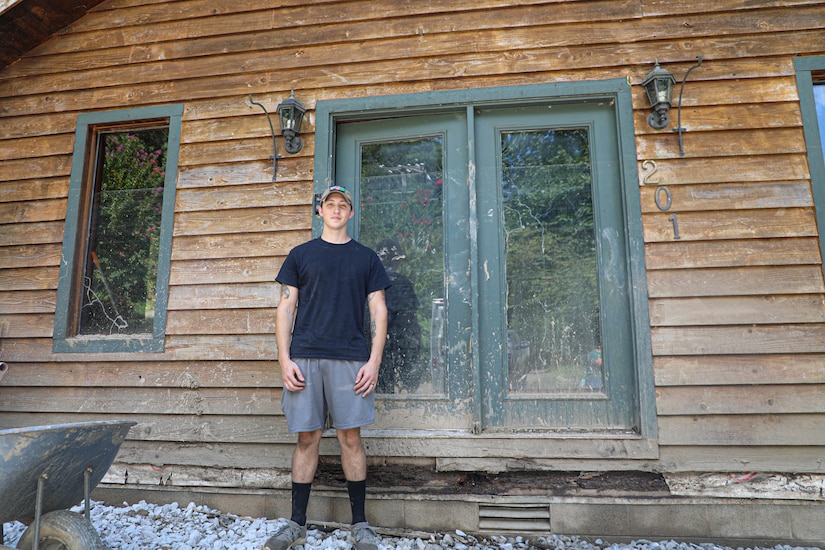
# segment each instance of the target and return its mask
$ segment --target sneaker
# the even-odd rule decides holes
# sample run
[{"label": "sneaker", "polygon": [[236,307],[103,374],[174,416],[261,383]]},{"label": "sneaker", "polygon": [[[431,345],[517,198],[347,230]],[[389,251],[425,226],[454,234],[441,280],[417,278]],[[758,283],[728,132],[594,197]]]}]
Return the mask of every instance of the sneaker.
[{"label": "sneaker", "polygon": [[289,520],[288,522],[277,529],[274,535],[267,540],[263,547],[263,550],[286,550],[305,543],[306,541],[306,527],[298,525],[295,521]]},{"label": "sneaker", "polygon": [[379,550],[379,543],[380,539],[374,528],[373,528],[366,522],[360,522],[351,526],[351,533],[355,550]]}]

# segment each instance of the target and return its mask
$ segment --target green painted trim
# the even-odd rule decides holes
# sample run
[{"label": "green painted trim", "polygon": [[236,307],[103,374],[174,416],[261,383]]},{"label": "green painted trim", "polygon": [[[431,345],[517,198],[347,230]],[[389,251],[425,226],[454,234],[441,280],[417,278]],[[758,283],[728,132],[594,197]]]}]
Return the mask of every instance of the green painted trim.
[{"label": "green painted trim", "polygon": [[[592,99],[615,100],[623,190],[630,280],[629,284],[637,381],[637,395],[639,410],[639,437],[653,441],[657,436],[655,393],[644,249],[634,127],[632,115],[631,88],[627,79],[618,78],[598,81],[562,82],[521,86],[486,88],[319,101],[316,105],[316,147],[314,163],[314,192],[319,193],[335,179],[335,128],[337,123],[354,120],[398,117],[467,109],[471,114],[473,108],[485,105],[527,105],[537,103],[576,103]],[[642,453],[647,457],[658,457],[658,447],[653,443],[650,453]]]},{"label": "green painted trim", "polygon": [[[165,345],[166,309],[168,298],[172,238],[183,107],[182,103],[168,106],[140,108],[94,113],[85,113],[78,115],[73,152],[68,200],[58,286],[53,344],[53,353],[163,352]],[[75,261],[74,257],[83,180],[86,169],[89,127],[97,124],[169,118],[169,135],[158,263],[157,298],[152,337],[138,337],[132,335],[96,337],[85,336],[80,338],[67,334],[72,276]]]},{"label": "green painted trim", "polygon": [[[820,122],[817,117],[815,100],[813,92],[813,71],[825,71],[825,56],[795,58],[794,62],[803,126],[803,131],[806,143],[808,164],[814,201],[816,219],[818,228],[825,228],[825,156],[821,139]],[[825,241],[820,237],[819,241],[821,260],[825,259]]]},{"label": "green painted trim", "polygon": [[620,168],[623,183],[627,246],[629,261],[628,273],[633,324],[631,328],[637,372],[639,407],[639,433],[643,438],[658,439],[658,427],[655,397],[655,385],[651,336],[651,328],[647,287],[640,191],[638,187],[639,178],[636,159],[636,146],[630,83],[626,82],[616,95],[617,108],[615,109],[618,139]]}]

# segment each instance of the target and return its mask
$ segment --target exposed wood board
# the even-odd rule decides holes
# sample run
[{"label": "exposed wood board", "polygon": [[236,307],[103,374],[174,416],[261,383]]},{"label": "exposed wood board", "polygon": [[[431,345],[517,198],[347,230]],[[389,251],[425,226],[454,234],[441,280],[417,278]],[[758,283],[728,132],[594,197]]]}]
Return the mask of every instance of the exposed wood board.
[{"label": "exposed wood board", "polygon": [[654,359],[656,386],[715,385],[758,384],[825,384],[825,371],[822,367],[825,357],[821,355],[787,354],[770,355],[712,356],[661,356]]},{"label": "exposed wood board", "polygon": [[235,309],[242,310],[248,308],[273,308],[277,306],[278,300],[278,288],[273,276],[273,280],[269,282],[225,284],[219,285],[205,285],[175,286],[170,288],[167,310],[172,311],[178,310]]},{"label": "exposed wood board", "polygon": [[[195,444],[242,443],[295,445],[295,436],[289,434],[282,416],[171,415],[140,413],[127,415],[121,414],[105,414],[98,412],[77,413],[66,411],[54,413],[12,412],[0,414],[0,428],[59,424],[69,422],[97,421],[109,419],[130,419],[139,422],[132,428],[127,436],[127,440],[160,441]],[[330,445],[337,445],[334,437],[322,442],[323,454],[336,454]],[[0,387],[0,397],[6,388]]]},{"label": "exposed wood board", "polygon": [[687,446],[660,446],[660,458],[655,461],[638,460],[634,461],[606,461],[558,458],[550,459],[539,459],[531,457],[499,458],[446,457],[437,459],[438,471],[480,471],[484,472],[549,470],[554,471],[585,471],[628,470],[662,472],[705,472],[712,471],[735,472],[802,472],[825,473],[825,465],[820,448],[815,446],[771,446],[757,447],[716,445],[712,446],[691,445]]},{"label": "exposed wood board", "polygon": [[699,327],[657,327],[652,330],[651,338],[654,355],[705,355],[777,353],[785,354],[794,353],[825,353],[825,324],[803,324],[801,325],[774,325]]},{"label": "exposed wood board", "polygon": [[120,388],[53,388],[50,394],[53,398],[42,404],[42,390],[35,387],[4,387],[2,391],[3,398],[0,408],[2,412],[22,412],[36,410],[46,413],[73,413],[86,412],[91,407],[96,413],[103,414],[136,415],[149,411],[158,415],[179,416],[194,415],[198,416],[223,415],[263,416],[280,414],[281,389],[259,388],[237,388],[230,390],[219,388],[139,388],[133,388],[126,395]]},{"label": "exposed wood board", "polygon": [[[310,228],[308,223],[304,229],[291,231],[266,232],[249,234],[235,234],[187,237],[180,237],[176,240],[172,258],[173,262],[177,260],[189,260],[269,256],[274,254],[286,256],[291,248],[309,239],[310,235]],[[311,216],[309,205],[306,210],[308,216]]]},{"label": "exposed wood board", "polygon": [[649,293],[651,298],[668,297],[732,296],[751,295],[772,295],[821,293],[825,290],[821,269],[815,265],[807,266],[760,266],[735,268],[658,270],[649,274],[648,281]]},{"label": "exposed wood board", "polygon": [[236,185],[225,187],[211,187],[183,189],[179,189],[176,201],[176,211],[180,212],[253,207],[282,206],[300,205],[304,206],[312,203],[312,192],[307,189],[306,185],[293,182],[268,183],[255,183],[247,185]]},{"label": "exposed wood board", "polygon": [[752,385],[663,387],[657,388],[657,411],[659,415],[687,415],[762,414],[767,415],[801,413],[825,413],[825,385],[817,384],[789,385]]},{"label": "exposed wood board", "polygon": [[678,326],[775,324],[780,323],[825,323],[825,300],[821,294],[810,295],[711,297],[664,299],[652,300],[650,304],[651,325],[656,326]]},{"label": "exposed wood board", "polygon": [[[226,165],[215,165],[205,164],[180,167],[178,189],[203,187],[208,188],[219,187],[223,185],[242,185],[260,183],[271,183],[272,177],[272,160],[257,160],[233,163],[228,171]],[[288,182],[295,183],[304,183],[311,178],[311,171],[307,169],[306,165],[292,162],[278,162],[278,181],[281,185]],[[269,147],[262,147],[259,151],[259,155],[264,156],[266,151],[271,154],[271,143]],[[309,190],[304,192],[310,194]]]},{"label": "exposed wood board", "polygon": [[184,285],[213,284],[231,283],[240,281],[249,282],[256,282],[271,281],[280,268],[284,258],[280,256],[276,257],[264,256],[248,258],[212,258],[201,260],[176,261],[171,264],[170,286]]},{"label": "exposed wood board", "polygon": [[134,464],[153,464],[158,465],[173,464],[197,466],[208,466],[216,468],[278,468],[288,470],[291,466],[291,453],[286,451],[292,448],[292,444],[223,443],[219,445],[154,441],[128,440],[123,443],[117,457],[118,462],[125,465]]},{"label": "exposed wood board", "polygon": [[256,468],[223,468],[176,465],[157,466],[146,464],[126,464],[114,463],[103,478],[103,483],[138,485],[173,485],[177,487],[213,487],[259,489],[286,489],[290,487],[291,477],[289,470]]},{"label": "exposed wood board", "polygon": [[67,200],[63,198],[57,199],[48,199],[9,203],[0,203],[0,218],[5,223],[25,223],[61,220],[65,219],[66,206]]},{"label": "exposed wood board", "polygon": [[27,387],[69,387],[78,382],[84,387],[107,388],[119,388],[125,392],[133,388],[224,388],[270,388],[281,387],[280,369],[276,361],[173,361],[169,360],[151,361],[140,361],[133,357],[131,361],[111,362],[22,363],[9,370],[4,386]]},{"label": "exposed wood board", "polygon": [[17,180],[28,179],[37,179],[53,177],[69,177],[71,168],[71,155],[62,155],[60,156],[53,156],[41,157],[37,159],[24,159],[6,160],[2,161],[2,170],[0,170],[0,183]]},{"label": "exposed wood board", "polygon": [[[664,159],[655,159],[657,171],[650,181],[651,184],[672,186],[686,184],[779,181],[792,181],[810,179],[806,156],[800,153],[778,155],[761,155],[757,156],[739,155],[723,157],[712,157],[686,158],[676,157]],[[638,164],[638,170],[641,179],[650,171],[641,164],[645,161],[654,159],[640,158]],[[674,145],[678,148],[678,137],[674,136]],[[774,108],[762,105],[762,109]]]},{"label": "exposed wood board", "polygon": [[6,269],[11,268],[23,268],[47,266],[58,266],[59,262],[62,244],[57,243],[41,244],[37,246],[16,245],[0,247],[0,268]]},{"label": "exposed wood board", "polygon": [[[212,309],[208,310],[174,311],[168,312],[167,334],[173,335],[186,334],[192,335],[215,334],[275,334],[275,308],[268,309],[230,309],[222,310]],[[278,289],[277,285],[272,285],[273,294],[277,293]],[[258,307],[258,304],[254,304],[249,307]],[[238,306],[244,305],[241,301]]]},{"label": "exposed wood board", "polygon": [[749,446],[825,446],[825,414],[801,414],[767,415],[754,414],[749,415],[675,416],[664,416],[659,418],[659,440],[661,445],[689,445],[731,447],[742,445]]},{"label": "exposed wood board", "polygon": [[33,291],[18,291],[0,292],[0,314],[29,313],[50,313],[54,314],[56,301],[56,292],[51,290],[37,290]]},{"label": "exposed wood board", "polygon": [[[747,0],[728,0],[721,2],[713,2],[712,4],[698,3],[692,0],[642,0],[642,8],[645,15],[650,16],[677,13],[707,13],[715,11],[735,11],[752,9],[753,3]],[[787,7],[803,4],[819,4],[821,0],[802,0],[798,1],[776,0],[761,1],[762,6]]]},{"label": "exposed wood board", "polygon": [[[264,335],[254,334],[241,337],[236,335],[182,336],[166,336],[165,352],[159,353],[146,353],[141,356],[146,360],[201,360],[205,359],[224,360],[273,360],[278,356],[274,337],[270,334]],[[52,353],[52,338],[3,338],[4,362],[13,362],[86,361],[93,362],[126,361],[134,360],[134,355],[126,352],[56,354]]]},{"label": "exposed wood board", "polygon": [[5,338],[51,337],[53,333],[54,321],[54,315],[46,313],[23,313],[19,314],[4,314],[0,319],[0,333]]},{"label": "exposed wood board", "polygon": [[780,472],[793,473],[800,472],[825,473],[825,461],[820,447],[812,446],[772,446],[750,447],[719,445],[705,446],[697,445],[695,446],[665,446],[661,448],[661,467],[671,471],[704,472],[712,471],[735,472]]},{"label": "exposed wood board", "polygon": [[178,213],[175,218],[174,236],[212,235],[219,234],[282,231],[301,229],[308,225],[307,212],[312,209],[308,206],[281,206],[277,207],[233,209]]},{"label": "exposed wood board", "polygon": [[58,177],[56,178],[32,179],[23,179],[14,181],[4,182],[0,187],[0,203],[9,202],[55,199],[62,199],[68,196],[69,182],[68,177]]},{"label": "exposed wood board", "polygon": [[[672,203],[667,212],[677,212],[727,210],[741,210],[765,208],[790,208],[813,207],[813,200],[808,181],[776,181],[760,183],[740,183],[681,185],[668,186]],[[641,187],[641,201],[643,213],[662,213],[658,205],[666,205],[668,200],[663,191],[653,184]]]},{"label": "exposed wood board", "polygon": [[757,266],[806,265],[821,263],[817,237],[758,239],[743,239],[712,241],[676,241],[648,243],[645,248],[645,262],[648,270]]},{"label": "exposed wood board", "polygon": [[814,474],[785,474],[752,472],[750,473],[724,474],[709,474],[683,473],[665,474],[665,479],[672,494],[678,496],[729,498],[750,498],[821,501],[825,499],[825,476]]},{"label": "exposed wood board", "polygon": [[59,274],[59,270],[57,266],[51,266],[47,267],[40,267],[13,269],[5,269],[0,272],[0,290],[7,291],[20,290],[24,291],[39,290],[56,290],[57,282],[57,278]]}]

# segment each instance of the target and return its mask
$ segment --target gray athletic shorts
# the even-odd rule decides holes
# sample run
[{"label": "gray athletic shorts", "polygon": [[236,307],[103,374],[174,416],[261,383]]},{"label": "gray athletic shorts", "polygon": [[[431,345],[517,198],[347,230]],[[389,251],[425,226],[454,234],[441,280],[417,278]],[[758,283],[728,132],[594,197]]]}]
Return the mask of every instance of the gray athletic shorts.
[{"label": "gray athletic shorts", "polygon": [[347,361],[320,359],[294,359],[304,377],[306,385],[303,390],[295,392],[284,389],[282,396],[281,405],[287,420],[289,433],[308,432],[324,429],[328,411],[332,419],[332,426],[336,429],[349,429],[365,426],[375,422],[374,402],[374,392],[365,397],[356,394],[354,389],[356,375],[364,363],[359,361]]}]

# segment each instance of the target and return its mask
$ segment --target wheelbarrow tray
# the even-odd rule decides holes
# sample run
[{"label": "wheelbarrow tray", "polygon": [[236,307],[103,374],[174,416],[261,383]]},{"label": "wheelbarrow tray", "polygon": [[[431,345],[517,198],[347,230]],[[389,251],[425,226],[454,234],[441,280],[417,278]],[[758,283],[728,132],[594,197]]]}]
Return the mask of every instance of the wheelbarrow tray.
[{"label": "wheelbarrow tray", "polygon": [[12,521],[29,521],[35,517],[38,478],[45,475],[41,513],[70,508],[80,503],[84,498],[85,487],[84,474],[89,468],[90,490],[99,483],[111,465],[129,430],[137,422],[118,420],[51,425],[0,430],[0,524]]}]

